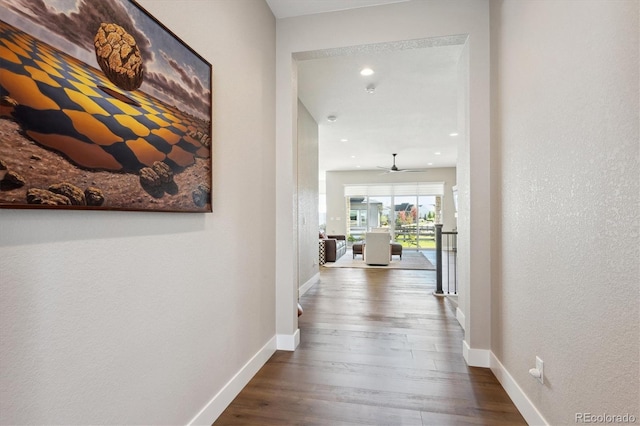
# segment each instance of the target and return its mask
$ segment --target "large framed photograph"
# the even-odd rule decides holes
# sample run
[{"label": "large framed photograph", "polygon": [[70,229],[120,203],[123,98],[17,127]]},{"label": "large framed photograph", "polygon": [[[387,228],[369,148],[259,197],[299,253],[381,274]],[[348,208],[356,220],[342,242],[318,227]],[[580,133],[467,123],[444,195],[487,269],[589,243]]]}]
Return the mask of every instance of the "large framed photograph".
[{"label": "large framed photograph", "polygon": [[191,212],[212,212],[212,66],[133,0],[0,0],[0,207]]}]

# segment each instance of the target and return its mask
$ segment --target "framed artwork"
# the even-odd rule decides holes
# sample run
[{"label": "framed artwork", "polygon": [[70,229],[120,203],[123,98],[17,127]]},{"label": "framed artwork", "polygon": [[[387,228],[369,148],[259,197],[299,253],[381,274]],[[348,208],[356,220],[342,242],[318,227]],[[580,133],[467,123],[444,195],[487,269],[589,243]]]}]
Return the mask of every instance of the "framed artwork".
[{"label": "framed artwork", "polygon": [[212,66],[133,0],[0,0],[0,207],[191,212],[212,212]]}]

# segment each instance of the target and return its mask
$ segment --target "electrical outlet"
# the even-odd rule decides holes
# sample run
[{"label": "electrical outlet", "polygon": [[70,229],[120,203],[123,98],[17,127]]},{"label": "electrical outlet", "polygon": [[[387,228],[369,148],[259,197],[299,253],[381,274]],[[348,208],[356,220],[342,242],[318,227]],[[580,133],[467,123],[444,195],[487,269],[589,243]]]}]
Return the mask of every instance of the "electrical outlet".
[{"label": "electrical outlet", "polygon": [[542,384],[544,383],[544,376],[543,361],[540,357],[536,356],[536,368],[539,372],[539,377],[537,377],[538,381]]}]

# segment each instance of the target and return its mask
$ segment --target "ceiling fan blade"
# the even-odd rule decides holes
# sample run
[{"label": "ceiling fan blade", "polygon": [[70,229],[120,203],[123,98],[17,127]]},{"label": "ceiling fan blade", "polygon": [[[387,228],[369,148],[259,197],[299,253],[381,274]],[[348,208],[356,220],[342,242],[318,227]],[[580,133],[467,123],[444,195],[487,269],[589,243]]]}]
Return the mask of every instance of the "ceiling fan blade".
[{"label": "ceiling fan blade", "polygon": [[390,167],[377,166],[377,168],[385,170],[384,174],[385,173],[393,173],[412,172],[416,173],[421,172],[426,172],[429,170],[425,169],[399,169],[396,165],[395,159],[397,154],[392,154],[393,156],[393,163],[392,167],[388,168]]}]

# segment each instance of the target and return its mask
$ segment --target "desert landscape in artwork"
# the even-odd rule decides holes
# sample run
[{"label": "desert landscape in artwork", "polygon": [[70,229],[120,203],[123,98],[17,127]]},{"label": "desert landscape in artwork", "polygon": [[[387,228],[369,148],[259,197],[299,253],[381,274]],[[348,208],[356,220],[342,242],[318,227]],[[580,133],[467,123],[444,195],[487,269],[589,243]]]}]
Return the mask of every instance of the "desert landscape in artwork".
[{"label": "desert landscape in artwork", "polygon": [[[167,32],[162,40],[149,40],[144,30],[159,25],[134,4],[123,0],[103,0],[103,8],[93,8],[84,0],[69,0],[68,10],[37,9],[38,2],[23,0],[2,0],[3,17],[0,28],[0,207],[38,207],[199,212],[211,211],[212,152],[211,147],[211,66]],[[50,44],[33,34],[48,34],[59,46]],[[68,23],[63,33],[53,34],[62,21]],[[75,22],[81,37],[68,35]]]}]

